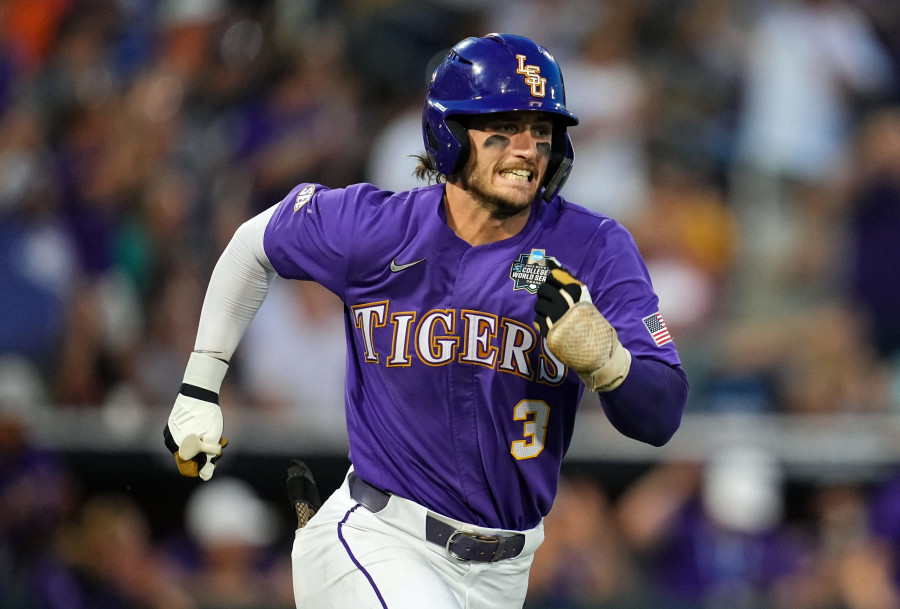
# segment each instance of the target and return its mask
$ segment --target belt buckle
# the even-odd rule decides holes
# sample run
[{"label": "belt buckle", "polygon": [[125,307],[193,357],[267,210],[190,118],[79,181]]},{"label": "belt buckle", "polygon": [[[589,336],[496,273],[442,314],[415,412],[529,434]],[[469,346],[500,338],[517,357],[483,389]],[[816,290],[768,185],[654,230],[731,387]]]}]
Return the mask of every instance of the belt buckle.
[{"label": "belt buckle", "polygon": [[462,535],[474,539],[478,541],[489,542],[500,545],[500,538],[483,536],[473,532],[461,530],[455,530],[448,538],[445,548],[450,557],[460,562],[470,562],[472,558],[462,556],[453,551],[451,548],[453,541],[457,535]]}]

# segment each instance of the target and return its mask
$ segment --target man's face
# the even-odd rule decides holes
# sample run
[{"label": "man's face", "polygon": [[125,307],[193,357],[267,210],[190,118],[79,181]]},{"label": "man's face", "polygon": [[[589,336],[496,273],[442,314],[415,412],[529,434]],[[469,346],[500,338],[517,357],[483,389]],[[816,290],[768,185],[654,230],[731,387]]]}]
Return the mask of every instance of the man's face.
[{"label": "man's face", "polygon": [[542,112],[523,111],[479,115],[468,118],[465,125],[468,129],[471,146],[471,152],[459,184],[496,218],[501,219],[514,216],[529,208],[536,197],[548,166],[553,126],[552,115]]}]

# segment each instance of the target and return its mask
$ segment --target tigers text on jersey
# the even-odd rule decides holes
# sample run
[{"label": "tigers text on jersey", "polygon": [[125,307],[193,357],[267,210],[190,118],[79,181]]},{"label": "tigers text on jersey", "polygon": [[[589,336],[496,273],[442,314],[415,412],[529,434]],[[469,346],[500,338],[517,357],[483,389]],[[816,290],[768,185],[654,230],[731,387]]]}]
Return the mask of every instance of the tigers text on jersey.
[{"label": "tigers text on jersey", "polygon": [[643,320],[658,313],[658,302],[644,264],[629,233],[617,222],[556,197],[549,203],[536,199],[525,228],[511,239],[473,247],[456,236],[446,223],[442,184],[394,194],[365,183],[338,190],[314,184],[300,184],[282,201],[266,228],[263,248],[281,277],[317,281],[344,301],[348,355],[345,399],[351,458],[357,474],[372,484],[415,501],[441,514],[483,526],[519,530],[534,527],[551,508],[561,462],[570,442],[583,383],[554,357],[533,325],[535,293],[546,273],[543,258],[553,257],[587,285],[598,309],[618,331],[620,341],[636,357],[651,357],[670,364],[680,364],[673,342],[659,343]]}]

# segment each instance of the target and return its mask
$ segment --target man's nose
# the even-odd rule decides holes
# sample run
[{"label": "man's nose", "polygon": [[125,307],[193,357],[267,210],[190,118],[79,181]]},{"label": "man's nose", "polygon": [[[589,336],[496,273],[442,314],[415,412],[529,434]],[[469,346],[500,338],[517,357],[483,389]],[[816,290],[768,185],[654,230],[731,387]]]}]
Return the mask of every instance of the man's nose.
[{"label": "man's nose", "polygon": [[530,130],[523,130],[511,137],[511,151],[516,154],[527,157],[533,157],[537,155],[537,147],[538,141],[531,132]]}]

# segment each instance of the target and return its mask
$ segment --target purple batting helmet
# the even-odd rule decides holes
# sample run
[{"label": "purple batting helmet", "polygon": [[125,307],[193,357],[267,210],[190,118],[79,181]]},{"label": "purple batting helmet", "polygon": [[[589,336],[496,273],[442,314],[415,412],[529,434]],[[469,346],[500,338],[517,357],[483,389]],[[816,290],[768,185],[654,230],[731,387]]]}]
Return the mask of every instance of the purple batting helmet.
[{"label": "purple batting helmet", "polygon": [[423,116],[423,135],[426,151],[438,171],[447,176],[464,168],[469,152],[469,138],[465,128],[456,120],[457,116],[527,110],[548,112],[555,116],[550,158],[542,196],[548,201],[559,192],[568,176],[574,160],[574,151],[566,128],[579,123],[577,117],[565,107],[565,94],[562,74],[556,60],[545,48],[522,36],[493,33],[481,38],[468,38],[455,45],[434,72],[427,92]]}]

